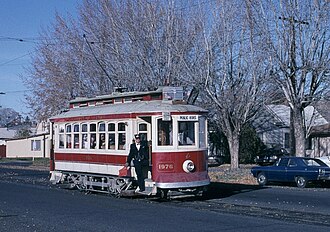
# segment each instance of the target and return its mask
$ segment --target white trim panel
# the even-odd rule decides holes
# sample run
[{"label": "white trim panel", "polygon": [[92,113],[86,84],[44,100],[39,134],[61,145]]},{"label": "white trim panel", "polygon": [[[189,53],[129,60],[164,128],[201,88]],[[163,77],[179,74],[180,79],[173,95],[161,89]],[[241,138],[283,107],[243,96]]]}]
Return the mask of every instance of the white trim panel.
[{"label": "white trim panel", "polygon": [[[109,175],[113,175],[118,176],[119,172],[119,170],[123,168],[125,166],[111,165],[94,164],[90,163],[72,162],[55,161],[55,170],[61,171],[76,172],[89,173],[93,173]],[[132,176],[136,176],[134,168],[135,167],[131,167],[131,172]]]}]

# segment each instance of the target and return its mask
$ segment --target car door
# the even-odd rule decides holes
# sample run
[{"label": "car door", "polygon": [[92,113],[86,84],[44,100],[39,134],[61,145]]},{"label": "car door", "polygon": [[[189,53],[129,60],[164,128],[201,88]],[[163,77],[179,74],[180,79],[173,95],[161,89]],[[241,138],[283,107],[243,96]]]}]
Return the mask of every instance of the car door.
[{"label": "car door", "polygon": [[270,169],[268,175],[268,179],[272,181],[280,181],[278,182],[286,181],[286,177],[287,167],[289,160],[289,158],[288,158],[284,157],[286,158],[281,158],[278,163],[271,168]]},{"label": "car door", "polygon": [[291,158],[288,163],[286,170],[287,170],[286,173],[286,181],[293,182],[291,181],[295,181],[295,177],[298,175],[300,167],[299,168],[298,164],[295,159]]}]

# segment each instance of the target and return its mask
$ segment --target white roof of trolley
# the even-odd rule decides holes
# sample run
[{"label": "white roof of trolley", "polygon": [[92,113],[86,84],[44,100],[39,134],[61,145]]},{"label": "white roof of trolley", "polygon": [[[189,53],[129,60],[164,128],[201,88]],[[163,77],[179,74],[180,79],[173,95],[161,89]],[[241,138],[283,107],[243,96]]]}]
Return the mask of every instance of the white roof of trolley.
[{"label": "white roof of trolley", "polygon": [[169,112],[174,113],[174,112],[178,113],[182,112],[187,113],[187,112],[196,113],[207,113],[207,110],[197,106],[185,104],[174,103],[171,101],[153,100],[155,101],[141,101],[129,102],[117,104],[112,104],[100,105],[85,107],[73,108],[67,111],[55,116],[51,117],[50,120],[62,119],[74,117],[91,116],[103,115],[120,114],[130,114],[134,113],[138,114],[149,113],[156,113]]}]

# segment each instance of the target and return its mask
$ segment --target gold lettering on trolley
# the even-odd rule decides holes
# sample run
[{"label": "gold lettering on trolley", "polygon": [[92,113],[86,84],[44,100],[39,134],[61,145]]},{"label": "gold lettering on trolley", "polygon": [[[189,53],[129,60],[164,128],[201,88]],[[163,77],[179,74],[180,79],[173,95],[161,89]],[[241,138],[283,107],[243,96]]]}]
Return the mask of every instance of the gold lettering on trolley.
[{"label": "gold lettering on trolley", "polygon": [[162,163],[158,164],[158,170],[163,171],[167,171],[174,170],[174,164],[172,163]]}]

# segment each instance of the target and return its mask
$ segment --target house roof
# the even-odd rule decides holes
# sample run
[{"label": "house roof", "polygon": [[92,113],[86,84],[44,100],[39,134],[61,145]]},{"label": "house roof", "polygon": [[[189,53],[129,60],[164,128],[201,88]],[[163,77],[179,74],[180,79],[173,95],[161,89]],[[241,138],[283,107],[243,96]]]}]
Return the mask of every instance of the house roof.
[{"label": "house roof", "polygon": [[16,130],[9,130],[6,128],[0,128],[0,139],[10,139],[14,137],[16,133]]},{"label": "house roof", "polygon": [[[282,128],[290,126],[290,107],[286,105],[267,105],[266,110],[262,112],[261,116],[256,121],[254,124],[258,131],[264,131],[271,130],[277,128]],[[307,127],[316,127],[311,131],[318,133],[323,130],[329,132],[330,122],[330,101],[325,101],[323,100],[316,103],[305,108],[305,121]]]},{"label": "house roof", "polygon": [[320,114],[327,122],[328,123],[330,123],[330,101],[328,100],[322,100],[318,101],[315,105],[315,107]]},{"label": "house roof", "polygon": [[270,112],[276,121],[280,122],[285,126],[289,126],[290,124],[290,107],[285,105],[268,105],[267,108]]}]

